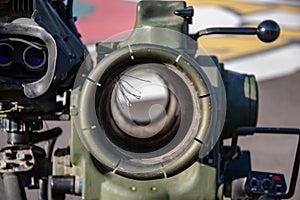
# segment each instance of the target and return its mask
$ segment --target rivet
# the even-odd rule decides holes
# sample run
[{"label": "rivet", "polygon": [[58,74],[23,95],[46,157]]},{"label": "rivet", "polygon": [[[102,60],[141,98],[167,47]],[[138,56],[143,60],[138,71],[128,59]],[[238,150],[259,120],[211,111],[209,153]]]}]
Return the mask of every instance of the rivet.
[{"label": "rivet", "polygon": [[129,189],[134,192],[138,189],[134,186],[131,186]]}]

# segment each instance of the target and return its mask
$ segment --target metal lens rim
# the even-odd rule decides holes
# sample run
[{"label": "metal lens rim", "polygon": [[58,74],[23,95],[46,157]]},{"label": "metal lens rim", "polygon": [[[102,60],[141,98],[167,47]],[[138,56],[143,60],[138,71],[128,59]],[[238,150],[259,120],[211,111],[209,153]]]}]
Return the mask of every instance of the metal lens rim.
[{"label": "metal lens rim", "polygon": [[[40,49],[37,48],[33,46],[30,46],[26,48],[23,53],[23,60],[26,66],[27,67],[31,70],[40,70],[40,69],[46,62],[46,54],[44,50]],[[26,60],[26,53],[32,48],[34,48],[41,51],[43,54],[43,62],[40,64],[36,66],[30,65]]]},{"label": "metal lens rim", "polygon": [[[175,149],[168,154],[162,153],[151,160],[153,153],[147,153],[144,157],[149,159],[143,159],[140,164],[131,158],[141,155],[118,149],[108,140],[102,138],[105,133],[105,128],[99,124],[94,107],[89,105],[95,105],[95,93],[98,87],[103,87],[100,80],[108,71],[108,69],[113,70],[113,67],[119,67],[119,64],[125,61],[132,60],[130,54],[137,60],[150,58],[154,58],[156,62],[172,64],[180,58],[177,64],[184,70],[195,85],[196,90],[200,93],[194,97],[198,99],[198,95],[212,94],[213,90],[212,86],[209,81],[204,72],[196,61],[191,57],[176,50],[164,46],[152,44],[134,44],[115,51],[100,62],[88,76],[88,79],[81,79],[83,83],[78,101],[78,113],[73,117],[78,135],[86,148],[103,167],[115,173],[125,177],[137,179],[152,179],[163,178],[165,174],[168,177],[178,174],[189,167],[198,160],[198,154],[202,145],[196,140],[202,140],[208,134],[212,132],[211,127],[214,127],[216,123],[216,108],[215,96],[212,95],[207,98],[201,98],[200,103],[204,116],[195,133],[189,133],[184,143],[184,148],[179,149],[179,152]],[[176,151],[177,156],[175,158],[173,152]],[[198,123],[194,125],[198,127]]]}]

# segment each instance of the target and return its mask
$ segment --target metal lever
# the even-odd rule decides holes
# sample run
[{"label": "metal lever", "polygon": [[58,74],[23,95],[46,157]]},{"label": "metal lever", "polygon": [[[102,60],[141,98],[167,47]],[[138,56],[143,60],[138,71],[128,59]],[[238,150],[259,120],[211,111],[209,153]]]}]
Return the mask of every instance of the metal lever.
[{"label": "metal lever", "polygon": [[272,42],[277,39],[280,34],[280,28],[278,24],[274,21],[272,20],[265,20],[259,24],[257,28],[251,27],[223,27],[209,28],[201,30],[195,34],[191,35],[190,36],[195,40],[196,40],[200,37],[205,35],[220,34],[226,34],[247,35],[257,35],[257,36],[261,41],[266,42]]}]

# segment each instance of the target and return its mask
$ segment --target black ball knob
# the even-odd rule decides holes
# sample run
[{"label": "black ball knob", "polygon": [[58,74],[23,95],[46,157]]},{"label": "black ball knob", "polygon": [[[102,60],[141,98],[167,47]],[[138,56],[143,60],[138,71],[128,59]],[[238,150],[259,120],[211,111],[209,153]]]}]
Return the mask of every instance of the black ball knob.
[{"label": "black ball knob", "polygon": [[260,40],[264,42],[272,42],[277,39],[280,33],[280,28],[278,24],[274,21],[270,20],[266,20],[262,22],[258,25],[257,31],[257,35]]}]

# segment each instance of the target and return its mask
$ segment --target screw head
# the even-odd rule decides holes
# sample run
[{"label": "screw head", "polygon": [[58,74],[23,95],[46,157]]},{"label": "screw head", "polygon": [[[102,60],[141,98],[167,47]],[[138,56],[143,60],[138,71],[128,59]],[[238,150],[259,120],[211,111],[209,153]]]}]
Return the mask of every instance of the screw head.
[{"label": "screw head", "polygon": [[134,186],[131,186],[129,189],[134,192],[138,189]]}]

